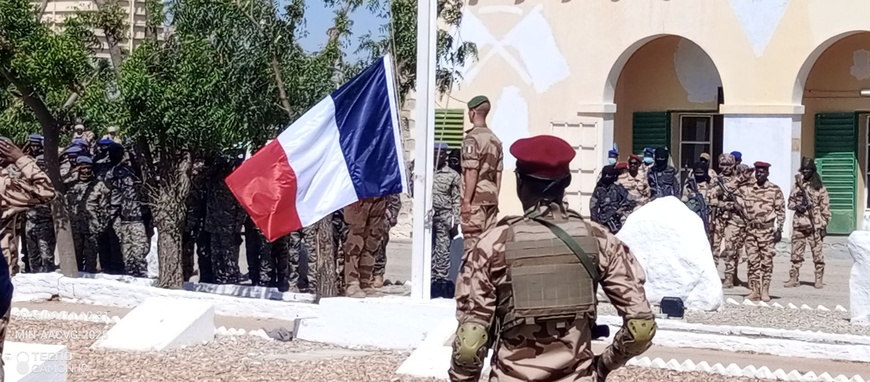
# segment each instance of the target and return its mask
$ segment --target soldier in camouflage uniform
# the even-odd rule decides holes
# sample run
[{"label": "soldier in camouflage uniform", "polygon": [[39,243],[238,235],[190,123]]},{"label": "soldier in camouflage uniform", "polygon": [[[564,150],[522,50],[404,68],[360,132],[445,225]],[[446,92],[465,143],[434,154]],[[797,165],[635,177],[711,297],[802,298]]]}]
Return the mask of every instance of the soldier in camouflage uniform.
[{"label": "soldier in camouflage uniform", "polygon": [[616,183],[619,174],[614,165],[608,165],[603,167],[601,173],[601,177],[596,186],[590,199],[590,214],[591,220],[609,229],[612,234],[616,234],[621,228],[628,214],[635,208],[635,204],[624,187]]},{"label": "soldier in camouflage uniform", "polygon": [[106,175],[106,182],[111,191],[110,198],[111,225],[118,236],[121,246],[122,257],[126,274],[136,277],[147,277],[147,269],[145,257],[150,250],[143,219],[142,208],[141,181],[137,178],[133,169],[124,159],[124,148],[119,144],[113,144],[108,148],[110,161],[113,165]]},{"label": "soldier in camouflage uniform", "polygon": [[348,236],[344,248],[345,259],[344,266],[345,292],[348,297],[363,298],[369,293],[374,293],[371,283],[374,260],[374,252],[385,233],[385,221],[387,197],[371,197],[356,202],[344,208],[344,216],[348,226]]},{"label": "soldier in camouflage uniform", "polygon": [[760,162],[754,162],[756,183],[751,186],[744,187],[738,194],[738,201],[742,206],[747,219],[747,234],[746,241],[750,278],[749,282],[752,293],[745,298],[754,301],[762,300],[766,302],[770,300],[769,291],[773,268],[773,257],[776,253],[775,246],[782,238],[782,231],[785,218],[785,202],[783,194],[780,188],[768,181],[770,163]]},{"label": "soldier in camouflage uniform", "polygon": [[694,165],[692,176],[688,178],[682,192],[682,201],[694,212],[701,218],[708,236],[708,241],[710,236],[709,227],[709,208],[710,198],[709,191],[711,187],[711,179],[707,171],[707,165],[701,162],[699,162]]},{"label": "soldier in camouflage uniform", "polygon": [[718,209],[718,213],[727,218],[723,224],[722,252],[719,257],[724,261],[725,265],[723,288],[731,288],[742,284],[737,275],[737,270],[740,260],[740,254],[744,249],[744,245],[747,232],[747,223],[745,211],[737,202],[737,195],[753,183],[753,169],[746,165],[740,164],[734,169],[735,174],[725,183],[717,183],[710,189],[711,199],[711,205]]},{"label": "soldier in camouflage uniform", "polygon": [[104,182],[94,176],[91,158],[84,156],[77,158],[76,179],[68,185],[67,198],[67,204],[71,211],[72,232],[76,255],[76,259],[79,271],[93,273],[97,273],[98,251],[99,246],[98,242],[100,234],[105,231],[109,218],[105,214],[108,210],[110,191]]},{"label": "soldier in camouflage uniform", "polygon": [[[584,221],[576,212],[565,209],[561,202],[571,179],[569,164],[576,152],[567,142],[550,135],[518,140],[510,149],[517,159],[518,195],[528,215],[521,217],[508,217],[482,235],[463,265],[458,279],[456,296],[458,327],[454,342],[449,377],[452,382],[478,382],[490,340],[494,351],[489,381],[604,381],[608,374],[648,349],[656,331],[656,323],[644,290],[645,274],[626,245],[600,225]],[[591,339],[601,337],[595,324],[596,310],[595,288],[598,283],[624,320],[623,327],[614,335],[612,343],[600,356],[592,353]],[[557,296],[544,301],[543,295]]]},{"label": "soldier in camouflage uniform", "polygon": [[443,297],[452,298],[455,290],[453,284],[449,279],[450,259],[449,247],[452,238],[450,232],[458,222],[461,195],[460,190],[461,181],[458,173],[447,167],[446,144],[440,143],[436,145],[435,158],[435,168],[433,184],[433,238],[431,272],[431,294],[433,298]]},{"label": "soldier in camouflage uniform", "polygon": [[[400,194],[387,195],[387,207],[384,221],[385,225],[385,232],[384,236],[375,252],[375,261],[373,269],[373,273],[372,288],[380,288],[383,286],[387,260],[386,253],[390,238],[390,229],[397,224],[397,220],[401,207],[401,198]],[[458,181],[458,173],[457,178]]]},{"label": "soldier in camouflage uniform", "polygon": [[249,277],[253,286],[268,286],[275,287],[282,292],[290,291],[289,278],[289,265],[290,239],[289,234],[270,243],[260,229],[248,217],[245,221],[245,243]]},{"label": "soldier in camouflage uniform", "polygon": [[618,184],[625,188],[631,198],[635,203],[634,211],[648,202],[650,198],[650,190],[648,180],[641,170],[642,164],[642,158],[637,155],[630,155],[628,162],[628,169],[620,174],[617,180]]},{"label": "soldier in camouflage uniform", "polygon": [[[11,302],[13,289],[11,279],[17,270],[12,267],[12,259],[17,266],[17,251],[16,244],[18,240],[16,228],[17,221],[14,217],[35,205],[50,202],[55,196],[55,192],[47,175],[39,169],[32,157],[26,155],[7,138],[0,136],[0,194],[0,219],[3,223],[3,235],[0,247],[8,264],[3,264],[0,260],[0,266],[7,266],[8,274],[4,274],[4,292],[6,293],[3,297],[6,302]],[[4,312],[0,310],[0,354],[2,354],[8,325],[10,320],[11,306],[7,306]],[[16,166],[19,174],[14,177],[10,176],[9,166]],[[4,380],[2,356],[0,357],[0,381]]]},{"label": "soldier in camouflage uniform", "polygon": [[[185,203],[186,211],[184,228],[182,232],[182,268],[183,278],[186,282],[193,276],[194,270],[194,259],[197,243],[201,233],[205,216],[206,180],[211,174],[211,169],[207,167],[204,161],[198,160],[192,166],[191,184],[189,193]],[[200,282],[207,282],[203,279],[204,275],[200,272]],[[205,251],[205,244],[199,244],[203,246],[198,250]],[[208,282],[214,282],[212,277]]]},{"label": "soldier in camouflage uniform", "polygon": [[[344,243],[346,242],[348,234],[348,226],[344,219],[344,213],[342,208],[333,213],[332,217],[333,233],[333,243],[336,256],[336,285],[338,286],[338,290],[345,290],[343,271],[344,273]],[[385,270],[386,260],[384,256],[383,263],[380,275],[383,276]],[[392,208],[392,204],[393,200],[391,199],[389,208]],[[375,270],[377,270],[377,258],[376,260]],[[383,283],[383,279],[381,279],[381,284]]]},{"label": "soldier in camouflage uniform", "polygon": [[651,147],[645,147],[643,153],[642,161],[643,163],[639,170],[639,172],[645,180],[648,175],[650,170],[655,162],[655,150]]},{"label": "soldier in camouflage uniform", "polygon": [[710,217],[711,225],[710,229],[712,237],[712,252],[717,268],[723,251],[722,245],[726,227],[731,217],[731,212],[718,207],[728,202],[722,198],[727,198],[733,203],[732,193],[736,189],[726,187],[735,175],[735,159],[731,154],[723,153],[718,158],[719,167],[721,172],[717,177],[711,179],[710,202]]},{"label": "soldier in camouflage uniform", "polygon": [[[52,215],[51,204],[47,203],[34,206],[25,213],[26,220],[24,233],[27,250],[28,262],[33,273],[40,273],[53,272],[55,269],[54,254],[56,243],[56,239]],[[36,158],[36,162],[41,171],[46,172],[44,159],[41,155]]]},{"label": "soldier in camouflage uniform", "polygon": [[805,157],[802,161],[800,172],[796,177],[795,186],[792,190],[788,202],[788,209],[795,211],[793,218],[792,247],[791,260],[792,266],[789,272],[789,279],[784,286],[788,288],[799,286],[799,276],[800,268],[804,260],[803,254],[808,243],[810,247],[815,270],[815,288],[819,289],[823,288],[823,278],[825,267],[824,255],[822,251],[823,243],[831,217],[829,194],[818,173],[814,159]]},{"label": "soldier in camouflage uniform", "polygon": [[[317,264],[318,256],[336,257],[336,249],[334,245],[336,238],[334,232],[334,214],[330,214],[313,224],[291,233],[290,238],[290,252],[289,256],[290,280],[291,289],[296,288],[305,293],[314,293],[318,284],[318,269]],[[302,278],[303,269],[300,263],[303,250],[307,256],[304,272],[306,277]]]},{"label": "soldier in camouflage uniform", "polygon": [[668,164],[669,158],[669,151],[664,147],[660,147],[655,150],[655,163],[650,169],[647,175],[647,178],[650,186],[651,200],[668,196],[674,196],[681,199],[680,175],[678,170]]},{"label": "soldier in camouflage uniform", "polygon": [[498,197],[500,188],[503,166],[503,154],[502,143],[487,126],[486,119],[491,107],[489,100],[484,96],[475,96],[468,104],[468,110],[469,119],[474,127],[466,132],[462,145],[461,163],[462,167],[462,200],[460,210],[460,214],[464,244],[464,252],[468,252],[472,248],[482,233],[495,225],[498,212]]},{"label": "soldier in camouflage uniform", "polygon": [[[241,240],[241,232],[246,216],[244,210],[227,186],[224,180],[226,176],[230,174],[238,161],[234,158],[223,157],[217,161],[216,176],[210,178],[207,188],[206,209],[204,228],[210,238],[208,258],[215,284],[239,284],[239,260]],[[200,263],[201,268],[205,265]]]},{"label": "soldier in camouflage uniform", "polygon": [[[28,140],[22,148],[23,154],[37,159],[37,161],[44,155],[44,139],[42,135],[38,134],[31,134]],[[20,248],[21,252],[21,258],[24,264],[24,273],[30,273],[35,272],[31,269],[30,256],[28,250],[28,246],[26,242],[26,233],[24,243]],[[19,225],[18,232],[25,232],[27,223],[26,214],[25,218],[19,219]],[[44,164],[39,166],[44,169]]]}]

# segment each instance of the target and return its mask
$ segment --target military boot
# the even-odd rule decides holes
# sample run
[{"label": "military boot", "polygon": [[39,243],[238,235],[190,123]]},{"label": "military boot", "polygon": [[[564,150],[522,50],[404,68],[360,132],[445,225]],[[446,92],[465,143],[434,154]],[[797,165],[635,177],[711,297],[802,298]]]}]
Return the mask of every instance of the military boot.
[{"label": "military boot", "polygon": [[346,297],[359,298],[364,298],[368,295],[360,288],[359,283],[355,282],[350,282],[345,291]]},{"label": "military boot", "polygon": [[817,289],[823,289],[823,285],[824,287],[823,281],[824,269],[820,269],[815,271],[815,282],[814,287]]},{"label": "military boot", "polygon": [[734,287],[733,281],[735,277],[736,279],[735,275],[731,274],[726,274],[722,285],[723,289],[730,289]]},{"label": "military boot", "polygon": [[375,275],[374,277],[373,275],[372,288],[374,288],[379,289],[383,287],[384,283],[384,279],[383,275]]},{"label": "military boot", "polygon": [[757,281],[750,280],[749,283],[749,288],[751,292],[748,296],[744,298],[751,301],[758,301],[760,298],[760,286]]},{"label": "military boot", "polygon": [[799,268],[797,268],[793,266],[790,270],[789,273],[790,278],[784,285],[785,288],[791,288],[798,287],[799,285]]},{"label": "military boot", "polygon": [[761,301],[768,302],[771,300],[769,293],[770,281],[768,280],[766,281],[762,281],[761,292]]}]

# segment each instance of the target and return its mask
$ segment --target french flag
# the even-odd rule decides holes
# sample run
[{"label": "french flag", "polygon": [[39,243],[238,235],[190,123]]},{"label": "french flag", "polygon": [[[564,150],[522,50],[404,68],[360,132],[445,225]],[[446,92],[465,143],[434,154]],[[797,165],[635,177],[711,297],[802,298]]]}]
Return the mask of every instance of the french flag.
[{"label": "french flag", "polygon": [[226,178],[226,184],[270,242],[316,222],[335,211],[362,199],[407,192],[407,181],[404,166],[394,75],[390,57],[386,55],[309,110],[276,138],[257,152]]}]

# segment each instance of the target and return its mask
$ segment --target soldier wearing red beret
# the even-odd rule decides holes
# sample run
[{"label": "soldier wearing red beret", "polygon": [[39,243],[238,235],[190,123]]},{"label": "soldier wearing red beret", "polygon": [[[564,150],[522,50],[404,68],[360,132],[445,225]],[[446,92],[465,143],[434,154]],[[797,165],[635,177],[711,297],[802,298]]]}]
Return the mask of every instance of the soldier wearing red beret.
[{"label": "soldier wearing red beret", "polygon": [[[492,345],[500,360],[492,366],[490,380],[522,380],[571,381],[587,379],[604,380],[608,374],[648,348],[655,333],[655,321],[643,288],[643,277],[635,266],[636,260],[624,244],[601,225],[585,221],[579,214],[566,208],[562,202],[571,179],[570,165],[576,151],[565,141],[556,137],[544,135],[519,140],[509,149],[516,159],[517,193],[526,211],[524,216],[506,217],[482,235],[465,260],[455,288],[458,324],[449,373],[451,381],[479,381],[490,338],[498,340]],[[627,312],[623,328],[614,335],[613,343],[600,355],[592,357],[591,339],[603,336],[595,324],[595,286],[601,279],[601,275],[608,275],[608,283],[600,287],[621,312]],[[557,297],[545,300],[544,295]]]},{"label": "soldier wearing red beret", "polygon": [[747,221],[746,250],[748,258],[750,295],[745,298],[754,301],[770,301],[769,290],[773,268],[773,257],[776,253],[774,245],[781,240],[783,225],[785,221],[785,203],[783,194],[779,186],[772,183],[768,180],[770,164],[759,161],[754,163],[756,183],[750,186],[742,187],[737,194],[738,201],[742,206]]}]

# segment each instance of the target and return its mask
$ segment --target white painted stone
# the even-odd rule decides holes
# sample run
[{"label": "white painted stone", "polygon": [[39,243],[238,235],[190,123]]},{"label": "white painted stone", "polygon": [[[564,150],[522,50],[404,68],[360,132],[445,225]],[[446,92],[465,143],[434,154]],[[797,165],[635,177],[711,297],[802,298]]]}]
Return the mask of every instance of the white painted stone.
[{"label": "white painted stone", "polygon": [[850,314],[852,322],[861,323],[870,323],[870,231],[855,231],[849,236],[847,246],[854,262],[851,270],[850,279]]},{"label": "white painted stone", "polygon": [[786,377],[788,380],[797,381],[801,379],[803,375],[799,372],[795,370],[791,370],[786,376]]},{"label": "white painted stone", "polygon": [[816,309],[816,310],[821,311],[829,311],[831,310],[826,307],[821,305],[819,305]]},{"label": "white painted stone", "polygon": [[715,363],[711,368],[713,373],[722,374],[724,374],[726,369],[721,363]]},{"label": "white painted stone", "polygon": [[818,376],[818,380],[819,379],[826,382],[830,382],[834,380],[834,378],[830,376],[827,372],[823,372],[822,374]]},{"label": "white painted stone", "polygon": [[758,306],[763,307],[770,307],[770,305],[763,301],[759,301],[757,304]]},{"label": "white painted stone", "polygon": [[800,309],[797,306],[791,303],[789,303],[788,306],[789,309]]},{"label": "white painted stone", "polygon": [[734,305],[739,305],[741,304],[732,298],[729,298],[725,301],[729,304]]},{"label": "white painted stone", "polygon": [[705,372],[709,372],[708,373],[712,371],[712,367],[705,361],[702,361],[696,365],[696,370]]},{"label": "white painted stone", "polygon": [[725,370],[726,375],[733,376],[737,377],[742,376],[742,369],[737,365],[733,363],[732,363],[727,366]]},{"label": "white painted stone", "polygon": [[855,375],[851,380],[851,382],[865,382],[865,380],[859,375]]},{"label": "white painted stone", "polygon": [[755,306],[755,303],[752,301],[748,299],[745,299],[742,305],[749,306]]},{"label": "white painted stone", "polygon": [[65,345],[54,345],[14,342],[6,341],[4,347],[2,356],[4,365],[3,370],[6,382],[66,382],[69,369],[68,361],[71,355]]},{"label": "white painted stone", "polygon": [[784,308],[781,304],[777,303],[773,303],[772,306],[773,308],[784,309]]},{"label": "white painted stone", "polygon": [[813,310],[813,308],[805,304],[804,303],[801,307],[802,310]]},{"label": "white painted stone", "polygon": [[188,301],[169,298],[150,298],[142,304],[131,311],[118,323],[107,332],[105,337],[97,341],[92,347],[136,351],[159,351],[179,348],[185,345],[190,345],[213,340],[215,331],[214,322],[214,306],[210,303],[202,301]]},{"label": "white painted stone", "polygon": [[813,372],[811,371],[801,376],[802,377],[798,380],[805,381],[817,381],[818,379],[817,375]]},{"label": "white painted stone", "polygon": [[741,375],[745,377],[754,377],[757,371],[757,369],[752,365],[748,365],[741,370]]},{"label": "white painted stone", "polygon": [[786,380],[788,379],[788,375],[785,371],[781,369],[776,369],[772,374],[774,379],[781,380]]},{"label": "white painted stone", "polygon": [[667,367],[667,363],[662,359],[658,357],[651,361],[651,367],[659,369],[663,369]]},{"label": "white painted stone", "polygon": [[646,274],[645,290],[651,303],[658,304],[663,297],[678,297],[682,299],[687,308],[708,311],[716,310],[725,302],[722,287],[713,259],[702,221],[678,199],[674,197],[665,197],[649,203],[630,215],[625,225],[617,236],[628,245]]},{"label": "white painted stone", "polygon": [[842,375],[839,375],[832,380],[835,382],[849,382],[849,378],[844,375],[840,374]]},{"label": "white painted stone", "polygon": [[688,359],[681,364],[680,363],[681,370],[687,371],[691,371],[696,370],[696,366],[692,360]]},{"label": "white painted stone", "polygon": [[847,309],[841,305],[837,305],[835,308],[835,311],[842,312],[847,312]]},{"label": "white painted stone", "polygon": [[756,370],[754,377],[758,378],[767,379],[772,378],[772,373],[768,367],[764,366],[762,366]]},{"label": "white painted stone", "polygon": [[666,368],[673,370],[682,371],[684,370],[681,365],[680,362],[675,359],[670,359],[666,364]]},{"label": "white painted stone", "polygon": [[158,239],[159,233],[155,228],[153,235],[151,239],[149,252],[146,256],[147,268],[147,276],[150,278],[157,278],[159,274],[158,245]]},{"label": "white painted stone", "polygon": [[636,365],[642,367],[648,367],[652,364],[652,360],[648,357],[643,357],[637,361]]}]

